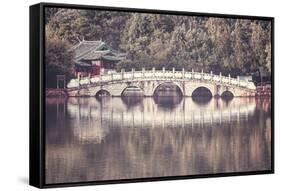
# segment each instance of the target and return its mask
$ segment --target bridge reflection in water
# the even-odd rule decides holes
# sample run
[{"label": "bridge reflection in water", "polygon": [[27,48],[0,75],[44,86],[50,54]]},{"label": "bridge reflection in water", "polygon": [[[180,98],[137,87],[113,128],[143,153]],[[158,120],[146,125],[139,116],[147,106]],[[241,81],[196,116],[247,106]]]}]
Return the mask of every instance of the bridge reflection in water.
[{"label": "bridge reflection in water", "polygon": [[195,102],[192,98],[172,97],[144,98],[140,97],[106,98],[92,98],[47,99],[46,104],[46,183],[53,183],[134,178],[218,173],[229,172],[267,170],[271,169],[270,163],[271,157],[271,125],[270,100],[263,100],[251,98],[235,98],[229,101],[214,98],[206,102]]}]

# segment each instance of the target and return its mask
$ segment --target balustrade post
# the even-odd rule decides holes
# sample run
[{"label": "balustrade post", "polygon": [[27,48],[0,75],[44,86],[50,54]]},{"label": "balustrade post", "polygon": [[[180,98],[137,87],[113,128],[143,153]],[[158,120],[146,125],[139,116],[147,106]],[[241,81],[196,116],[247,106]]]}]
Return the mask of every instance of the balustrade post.
[{"label": "balustrade post", "polygon": [[211,81],[213,81],[213,72],[211,71],[210,73],[211,77]]},{"label": "balustrade post", "polygon": [[111,73],[111,81],[113,81],[113,73]]},{"label": "balustrade post", "polygon": [[231,78],[230,73],[228,76],[229,80],[229,85],[231,81]]},{"label": "balustrade post", "polygon": [[77,77],[78,79],[77,78],[78,82],[78,86],[80,89],[80,83],[81,77],[79,73]]},{"label": "balustrade post", "polygon": [[185,70],[186,69],[182,68],[182,77],[184,80],[185,76]]},{"label": "balustrade post", "polygon": [[192,68],[191,75],[191,79],[195,78],[194,77],[194,70]]},{"label": "balustrade post", "polygon": [[201,80],[204,80],[204,73],[202,68],[201,73]]},{"label": "balustrade post", "polygon": [[121,78],[123,81],[124,77],[124,69],[121,69]]},{"label": "balustrade post", "polygon": [[131,72],[132,74],[132,79],[134,79],[134,73],[135,69],[133,67]]},{"label": "balustrade post", "polygon": [[220,82],[222,82],[222,78],[221,71],[219,75],[220,79]]},{"label": "balustrade post", "polygon": [[163,78],[165,78],[165,67],[162,67]]},{"label": "balustrade post", "polygon": [[240,86],[240,81],[239,76],[237,76],[238,86]]},{"label": "balustrade post", "polygon": [[155,75],[155,67],[152,68],[153,78]]},{"label": "balustrade post", "polygon": [[145,77],[145,68],[142,68],[142,76]]},{"label": "balustrade post", "polygon": [[175,78],[175,68],[173,66],[172,70],[173,74],[173,78]]}]

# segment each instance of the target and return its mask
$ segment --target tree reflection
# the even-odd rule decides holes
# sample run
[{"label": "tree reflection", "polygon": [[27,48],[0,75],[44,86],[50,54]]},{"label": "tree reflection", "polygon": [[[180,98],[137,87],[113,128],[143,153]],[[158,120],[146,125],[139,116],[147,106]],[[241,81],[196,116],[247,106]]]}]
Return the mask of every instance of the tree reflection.
[{"label": "tree reflection", "polygon": [[[221,99],[211,99],[206,105],[198,105],[192,98],[174,97],[159,97],[139,99],[140,98],[105,98],[101,100],[94,98],[70,98],[63,103],[66,107],[66,115],[59,115],[64,111],[56,108],[56,103],[61,104],[61,101],[47,100],[46,109],[46,183],[54,183],[101,180],[186,175],[192,175],[197,174],[267,170],[271,169],[271,131],[270,100],[266,100],[242,98],[235,98],[227,103]],[[57,119],[57,115],[62,116]]]}]

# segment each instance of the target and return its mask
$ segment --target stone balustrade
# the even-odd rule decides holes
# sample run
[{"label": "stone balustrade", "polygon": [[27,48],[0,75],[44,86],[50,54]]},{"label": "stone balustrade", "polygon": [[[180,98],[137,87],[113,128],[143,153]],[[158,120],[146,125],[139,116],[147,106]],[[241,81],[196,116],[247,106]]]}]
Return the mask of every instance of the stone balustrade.
[{"label": "stone balustrade", "polygon": [[147,70],[143,69],[137,72],[134,68],[130,71],[126,71],[122,70],[119,72],[108,74],[100,75],[92,77],[87,77],[79,79],[73,79],[68,83],[67,88],[76,88],[80,86],[92,84],[111,83],[117,83],[121,81],[143,81],[156,80],[179,81],[189,81],[193,80],[200,81],[205,81],[209,83],[213,83],[225,85],[235,86],[252,90],[257,89],[253,82],[251,82],[244,80],[240,80],[239,77],[233,79],[230,75],[224,76],[220,74],[216,75],[211,72],[209,73],[204,73],[203,70],[201,72],[187,71],[184,70],[178,71],[173,68],[172,70],[168,70],[164,68],[161,70],[156,70],[153,67],[151,70]]}]

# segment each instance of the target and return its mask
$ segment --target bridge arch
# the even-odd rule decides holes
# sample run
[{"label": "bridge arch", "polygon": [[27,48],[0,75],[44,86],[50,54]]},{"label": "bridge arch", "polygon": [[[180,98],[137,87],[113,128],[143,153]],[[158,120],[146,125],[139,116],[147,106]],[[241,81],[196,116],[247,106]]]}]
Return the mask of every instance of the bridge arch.
[{"label": "bridge arch", "polygon": [[204,86],[200,86],[196,88],[192,91],[192,92],[191,96],[194,97],[213,97],[213,94],[209,88]]},{"label": "bridge arch", "polygon": [[144,96],[144,90],[140,87],[136,85],[130,85],[126,87],[122,90],[121,95],[122,96]]},{"label": "bridge arch", "polygon": [[201,82],[196,81],[192,81],[190,82],[185,84],[186,96],[192,97],[196,96],[194,95],[197,90],[198,92],[198,87],[199,89],[199,90],[203,88],[204,91],[209,92],[210,95],[211,93],[211,97],[216,96],[218,94],[217,85],[213,83]]},{"label": "bridge arch", "polygon": [[207,105],[211,100],[213,96],[213,95],[210,89],[204,86],[200,86],[196,88],[195,88],[192,93],[191,96],[193,101],[198,105]]},{"label": "bridge arch", "polygon": [[109,93],[111,92],[106,89],[101,89],[99,90],[95,93],[96,98],[97,97],[103,97],[110,96],[113,94]]},{"label": "bridge arch", "polygon": [[223,99],[227,99],[228,100],[233,98],[234,97],[234,93],[233,92],[229,90],[226,90],[222,92],[221,96]]},{"label": "bridge arch", "polygon": [[174,85],[179,89],[182,96],[186,95],[185,94],[183,88],[180,84],[181,83],[179,83],[175,81],[166,81],[161,82],[154,86],[152,90],[151,95],[154,96],[157,89],[162,85],[166,84],[170,84]]}]

